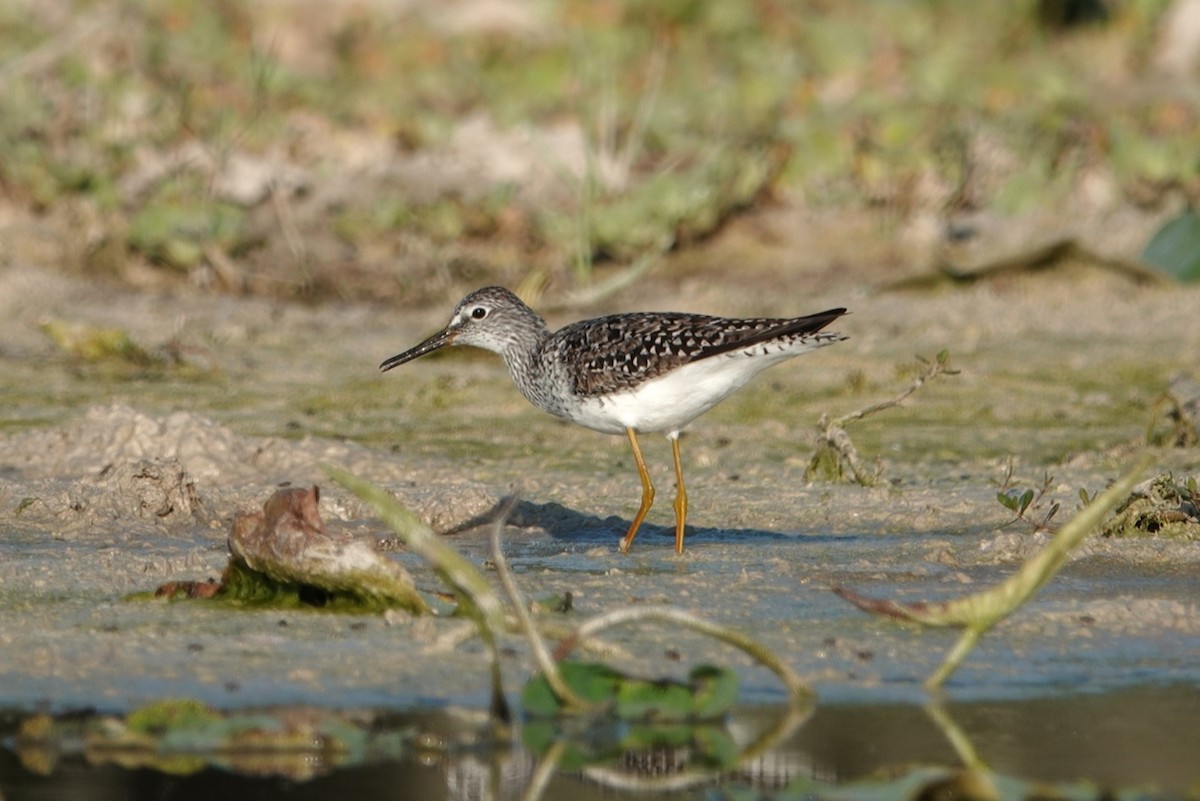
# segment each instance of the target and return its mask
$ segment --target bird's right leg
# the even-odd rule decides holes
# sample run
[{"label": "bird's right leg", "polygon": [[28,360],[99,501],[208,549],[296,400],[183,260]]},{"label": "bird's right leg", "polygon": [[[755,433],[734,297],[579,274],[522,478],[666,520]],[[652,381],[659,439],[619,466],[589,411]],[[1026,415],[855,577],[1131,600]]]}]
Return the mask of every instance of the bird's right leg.
[{"label": "bird's right leg", "polygon": [[651,481],[635,432],[633,428],[627,428],[626,432],[631,446],[642,484],[642,497],[639,509],[626,535],[619,543],[619,552],[627,553],[639,528],[650,508],[655,496],[655,490]]}]

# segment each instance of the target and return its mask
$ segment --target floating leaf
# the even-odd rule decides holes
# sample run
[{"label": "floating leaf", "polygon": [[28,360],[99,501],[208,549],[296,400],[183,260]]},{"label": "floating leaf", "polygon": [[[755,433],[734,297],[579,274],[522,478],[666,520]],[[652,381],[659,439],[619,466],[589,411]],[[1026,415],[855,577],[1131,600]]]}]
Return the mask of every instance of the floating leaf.
[{"label": "floating leaf", "polygon": [[702,726],[694,729],[692,733],[692,740],[696,747],[696,756],[709,766],[721,768],[728,768],[737,764],[741,755],[737,743],[725,730],[712,726]]},{"label": "floating leaf", "polygon": [[677,682],[667,680],[651,681],[632,679],[626,679],[618,682],[616,689],[616,702],[614,713],[616,717],[629,720],[679,720],[689,718],[694,708],[692,689]]},{"label": "floating leaf", "polygon": [[[616,689],[623,676],[618,671],[602,663],[565,662],[558,667],[562,678],[575,694],[583,700],[594,704],[611,703],[615,701]],[[522,698],[523,705],[528,715],[548,717],[556,715],[562,710],[562,706],[543,675],[539,674],[526,684]]]},{"label": "floating leaf", "polygon": [[[613,717],[624,720],[684,721],[718,718],[726,713],[737,697],[737,676],[731,671],[708,665],[696,666],[686,682],[667,680],[650,680],[628,676],[604,664],[568,661],[559,665],[562,678],[575,694],[585,701],[608,709]],[[523,695],[523,704],[528,715],[546,717],[559,715],[564,709],[542,675],[537,675],[526,685]]]},{"label": "floating leaf", "polygon": [[713,718],[727,711],[736,701],[738,690],[738,680],[735,672],[708,665],[701,665],[693,669],[689,677],[693,685],[696,705],[696,716],[700,718]]},{"label": "floating leaf", "polygon": [[158,701],[139,708],[130,713],[125,720],[125,725],[130,732],[144,735],[159,736],[168,731],[184,728],[194,728],[209,725],[222,718],[219,713],[197,700],[183,698]]}]

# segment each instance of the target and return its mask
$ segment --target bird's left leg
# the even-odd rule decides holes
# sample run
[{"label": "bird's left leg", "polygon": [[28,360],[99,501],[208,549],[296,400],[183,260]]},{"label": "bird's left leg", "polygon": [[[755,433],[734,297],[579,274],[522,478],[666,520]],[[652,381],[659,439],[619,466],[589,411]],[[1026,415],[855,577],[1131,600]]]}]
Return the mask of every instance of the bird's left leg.
[{"label": "bird's left leg", "polygon": [[674,505],[676,520],[675,551],[679,554],[683,554],[686,521],[688,508],[688,498],[682,470],[679,437],[678,431],[671,436],[676,482],[676,494]]}]

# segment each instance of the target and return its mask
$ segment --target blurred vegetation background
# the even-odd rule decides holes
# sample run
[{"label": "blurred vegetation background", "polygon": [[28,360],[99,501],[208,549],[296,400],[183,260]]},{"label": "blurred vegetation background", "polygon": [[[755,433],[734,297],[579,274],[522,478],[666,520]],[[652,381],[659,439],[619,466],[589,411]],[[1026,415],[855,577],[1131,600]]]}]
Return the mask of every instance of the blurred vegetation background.
[{"label": "blurred vegetation background", "polygon": [[[461,289],[491,281],[572,291],[685,251],[741,218],[773,214],[772,236],[805,250],[813,229],[842,231],[847,245],[826,264],[878,283],[958,262],[954,254],[974,246],[985,263],[1002,249],[996,242],[1076,242],[1107,259],[1137,260],[1154,234],[1173,222],[1189,241],[1188,210],[1200,205],[1200,16],[1195,0],[870,1],[402,0],[14,0],[0,6],[0,258],[153,286],[186,284],[217,291],[309,298],[377,299],[408,304],[456,298]],[[755,268],[750,257],[724,265],[726,276]],[[861,245],[873,263],[855,266],[844,255]]]}]

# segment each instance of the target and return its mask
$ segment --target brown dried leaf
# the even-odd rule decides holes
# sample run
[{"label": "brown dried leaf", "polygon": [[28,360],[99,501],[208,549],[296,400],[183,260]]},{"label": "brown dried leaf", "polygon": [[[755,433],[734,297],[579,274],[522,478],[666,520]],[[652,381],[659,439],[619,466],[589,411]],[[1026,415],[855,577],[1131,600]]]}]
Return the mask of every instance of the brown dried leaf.
[{"label": "brown dried leaf", "polygon": [[231,560],[276,582],[313,587],[328,592],[358,596],[369,602],[402,607],[414,613],[427,612],[427,605],[417,592],[409,575],[403,566],[379,554],[369,542],[346,537],[335,537],[327,534],[318,510],[319,488],[314,486],[308,489],[290,488],[277,491],[264,505],[263,511],[237,516],[229,540]]}]

